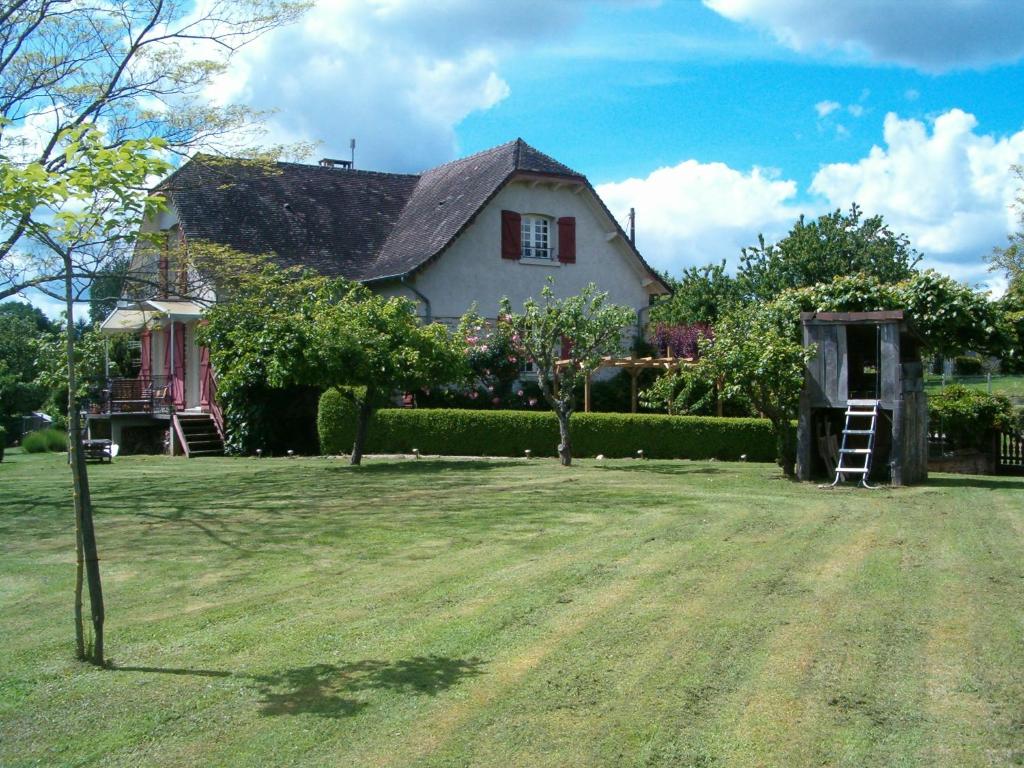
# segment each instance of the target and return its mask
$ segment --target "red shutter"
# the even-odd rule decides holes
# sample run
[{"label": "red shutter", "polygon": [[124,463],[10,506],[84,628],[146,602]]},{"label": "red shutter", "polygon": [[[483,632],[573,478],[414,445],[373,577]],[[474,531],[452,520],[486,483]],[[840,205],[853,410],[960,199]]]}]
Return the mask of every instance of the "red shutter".
[{"label": "red shutter", "polygon": [[573,345],[571,339],[564,336],[561,339],[561,350],[560,348],[561,359],[568,359],[571,357]]},{"label": "red shutter", "polygon": [[521,254],[521,215],[515,211],[502,210],[501,215],[501,255],[503,259],[519,260]]},{"label": "red shutter", "polygon": [[558,261],[564,263],[576,263],[576,242],[575,217],[562,217],[558,219]]}]

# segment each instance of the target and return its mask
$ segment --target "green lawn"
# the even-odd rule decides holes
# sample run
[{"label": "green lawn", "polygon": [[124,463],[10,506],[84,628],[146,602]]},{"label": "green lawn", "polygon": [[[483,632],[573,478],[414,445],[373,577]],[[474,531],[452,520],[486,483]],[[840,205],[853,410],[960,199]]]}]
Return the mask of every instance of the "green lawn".
[{"label": "green lawn", "polygon": [[1000,766],[1024,764],[1024,480],[939,476],[926,486],[896,490],[824,490],[783,481],[771,465],[683,462],[587,461],[567,470],[550,461],[371,461],[359,470],[332,459],[291,460],[123,458],[91,469],[108,612],[108,648],[116,669],[100,670],[72,661],[73,540],[63,457],[13,454],[0,465],[0,765],[221,766],[886,766]]}]

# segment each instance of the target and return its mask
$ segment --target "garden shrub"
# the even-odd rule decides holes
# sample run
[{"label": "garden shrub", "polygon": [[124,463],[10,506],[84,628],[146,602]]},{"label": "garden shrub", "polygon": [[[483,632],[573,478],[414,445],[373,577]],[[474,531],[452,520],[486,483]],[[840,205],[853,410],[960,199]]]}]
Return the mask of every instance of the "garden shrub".
[{"label": "garden shrub", "polygon": [[955,448],[986,450],[993,429],[1009,428],[1014,422],[1013,406],[1007,397],[987,393],[953,383],[929,398],[930,430],[942,432]]},{"label": "garden shrub", "polygon": [[67,450],[67,437],[63,431],[55,429],[43,429],[26,434],[22,440],[22,448],[27,453],[40,453],[48,451],[55,452],[62,452]]},{"label": "garden shrub", "polygon": [[338,388],[332,388],[323,393],[320,399],[317,416],[317,426],[321,450],[322,453],[333,454],[351,452],[354,443],[357,408],[354,402],[340,392]]},{"label": "garden shrub", "polygon": [[[776,455],[775,438],[767,420],[744,418],[680,417],[647,414],[575,413],[570,421],[574,456],[591,457],[602,454],[610,458],[635,456],[638,449],[648,458],[739,459],[743,454],[753,461],[773,461]],[[523,456],[526,449],[536,456],[556,456],[559,426],[552,412],[506,411],[481,411],[454,409],[382,409],[374,414],[367,439],[368,452],[410,452],[414,447],[426,454],[495,456]],[[322,452],[328,455],[350,451],[354,440],[355,414],[345,397],[331,389],[322,396],[318,421]]]},{"label": "garden shrub", "polygon": [[316,419],[320,390],[314,387],[294,386],[275,388],[255,385],[238,388],[222,398],[228,439],[226,449],[231,454],[252,455],[258,448],[268,455],[280,455],[291,449],[297,454],[316,455],[318,448],[318,437],[316,431]]},{"label": "garden shrub", "polygon": [[966,376],[979,375],[983,373],[984,367],[984,362],[980,357],[968,356],[956,356],[954,364],[955,373],[959,375]]},{"label": "garden shrub", "polygon": [[0,462],[3,461],[6,443],[6,430],[4,426],[0,423]]}]

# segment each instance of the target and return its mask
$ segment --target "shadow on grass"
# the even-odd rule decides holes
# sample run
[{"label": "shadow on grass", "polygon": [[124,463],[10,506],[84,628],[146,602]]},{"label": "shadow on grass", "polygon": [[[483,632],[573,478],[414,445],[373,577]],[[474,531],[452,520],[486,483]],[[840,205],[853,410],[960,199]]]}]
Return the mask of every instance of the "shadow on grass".
[{"label": "shadow on grass", "polygon": [[707,475],[723,474],[728,471],[720,468],[705,466],[695,467],[679,463],[655,463],[639,462],[634,465],[622,466],[604,466],[600,467],[603,471],[620,472],[632,472],[671,475],[688,475],[692,474]]},{"label": "shadow on grass", "polygon": [[1002,477],[998,478],[963,475],[955,477],[938,477],[930,476],[924,485],[928,487],[951,488],[974,488],[997,489],[1009,489],[1024,490],[1024,477],[1018,478]]},{"label": "shadow on grass", "polygon": [[253,675],[216,670],[130,666],[111,666],[112,671],[242,679],[254,681],[259,689],[261,714],[267,716],[310,714],[333,718],[353,716],[366,707],[367,702],[354,698],[353,694],[376,690],[393,691],[401,694],[433,696],[458,684],[461,680],[482,674],[483,662],[477,659],[461,659],[429,654],[396,661],[367,660],[340,664],[318,664],[288,669],[265,675]]},{"label": "shadow on grass", "polygon": [[318,664],[253,678],[260,686],[262,715],[273,716],[309,713],[327,717],[352,716],[367,706],[366,702],[351,698],[351,694],[364,691],[387,690],[407,694],[433,696],[455,685],[464,678],[481,674],[481,661],[473,659],[460,659],[431,655],[392,662],[369,660],[338,665]]},{"label": "shadow on grass", "polygon": [[505,458],[483,459],[467,459],[463,460],[426,458],[419,460],[414,459],[383,462],[379,463],[371,459],[368,463],[357,466],[352,466],[346,463],[337,469],[363,474],[398,475],[412,475],[433,474],[437,472],[491,470],[523,463],[513,459]]},{"label": "shadow on grass", "polygon": [[153,519],[161,523],[176,522],[182,522],[192,526],[198,530],[204,535],[219,544],[242,553],[253,554],[254,550],[244,548],[230,541],[225,537],[226,529],[223,522],[217,521],[210,516],[199,514],[210,519],[220,528],[222,532],[215,531],[212,526],[191,517],[184,516],[180,509],[174,509],[166,515],[137,511],[133,514],[141,517]]}]

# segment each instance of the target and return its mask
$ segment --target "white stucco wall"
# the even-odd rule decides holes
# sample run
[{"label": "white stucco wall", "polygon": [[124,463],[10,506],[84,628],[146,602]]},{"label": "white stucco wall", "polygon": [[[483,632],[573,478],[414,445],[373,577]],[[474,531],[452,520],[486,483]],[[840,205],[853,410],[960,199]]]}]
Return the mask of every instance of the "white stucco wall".
[{"label": "white stucco wall", "polygon": [[[647,276],[620,236],[610,239],[606,237],[616,229],[586,190],[574,191],[574,187],[516,181],[509,184],[496,196],[440,258],[407,281],[430,300],[432,317],[442,320],[461,316],[475,300],[483,317],[495,317],[501,297],[507,296],[518,309],[527,298],[539,296],[548,276],[553,276],[556,296],[576,295],[590,282],[595,282],[600,290],[608,292],[610,302],[641,310],[649,305],[649,294],[643,283]],[[576,263],[562,264],[556,261],[528,260],[515,261],[501,258],[501,211],[508,209],[524,214],[542,214],[554,218],[571,216],[576,218]],[[373,287],[381,294],[405,296],[415,301],[421,301],[408,286],[392,283]],[[557,245],[557,227],[552,227],[552,245]]]}]

